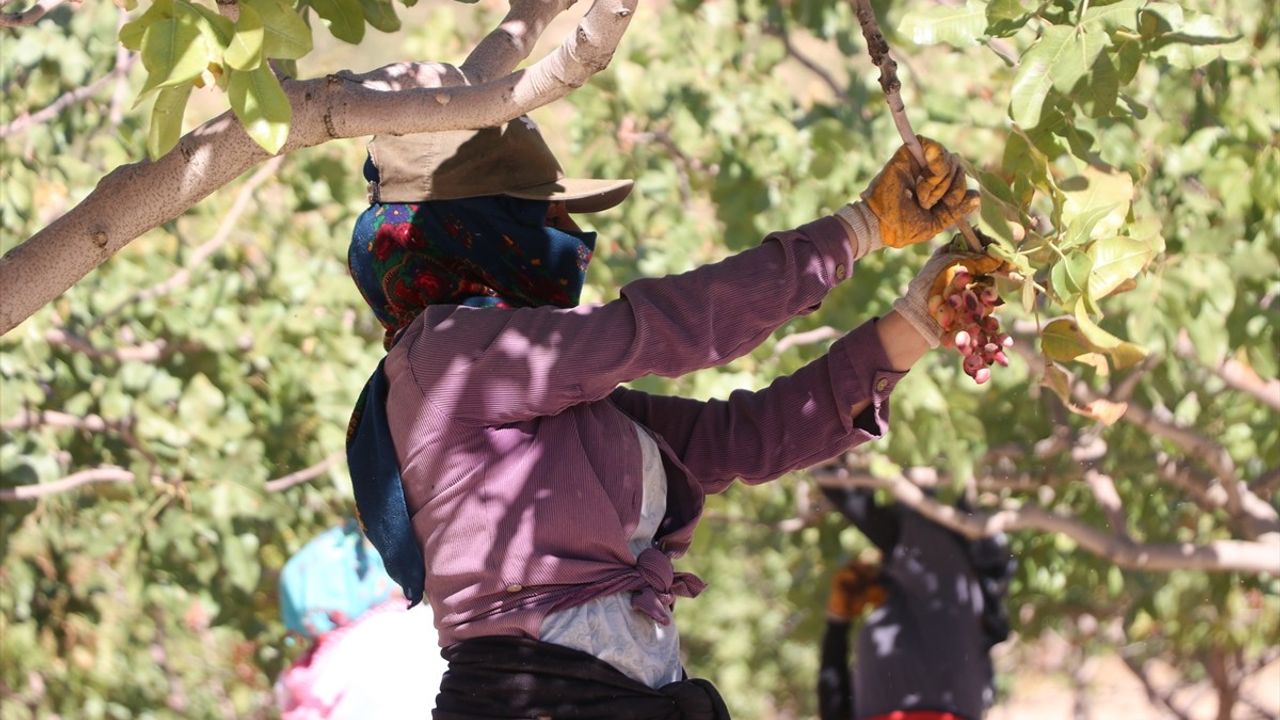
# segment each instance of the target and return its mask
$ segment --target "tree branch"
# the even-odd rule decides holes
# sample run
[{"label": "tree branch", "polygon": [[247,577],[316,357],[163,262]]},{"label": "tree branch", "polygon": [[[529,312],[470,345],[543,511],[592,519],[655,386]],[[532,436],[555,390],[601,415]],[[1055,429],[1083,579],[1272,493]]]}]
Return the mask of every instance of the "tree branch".
[{"label": "tree branch", "polygon": [[317,463],[309,467],[283,476],[279,478],[268,481],[265,486],[268,492],[281,492],[297,485],[305,483],[320,476],[336,463],[345,458],[345,452],[336,452]]},{"label": "tree branch", "polygon": [[509,73],[530,54],[549,23],[578,0],[512,0],[509,11],[499,25],[477,44],[460,68],[469,83],[473,84],[485,82]]},{"label": "tree branch", "polygon": [[70,491],[82,486],[95,483],[122,483],[135,481],[134,473],[119,467],[105,466],[78,472],[56,481],[8,488],[0,488],[0,502],[7,502],[31,500]]},{"label": "tree branch", "polygon": [[[170,220],[268,156],[247,134],[229,111],[184,135],[174,149],[160,159],[122,166],[104,177],[93,191],[73,209],[0,258],[0,287],[6,288],[7,300],[0,308],[0,334],[6,333],[145,231]],[[280,154],[338,139],[385,133],[401,134],[484,127],[502,123],[566,95],[607,66],[632,17],[637,0],[598,0],[560,47],[529,68],[481,85],[457,87],[409,87],[392,91],[380,90],[354,76],[331,75],[323,79],[283,82],[293,113],[289,137]],[[390,77],[400,84],[411,85],[419,65],[396,65],[368,77]]]},{"label": "tree branch", "polygon": [[813,344],[840,337],[843,333],[835,328],[828,326],[822,326],[811,330],[798,332],[779,339],[774,345],[773,354],[775,358],[795,347]]},{"label": "tree branch", "polygon": [[[905,106],[901,98],[901,83],[897,76],[897,64],[891,56],[888,44],[879,28],[870,0],[853,0],[856,15],[872,61],[880,70],[880,82],[894,122],[904,143],[921,166],[927,166],[923,149],[906,115]],[[972,252],[985,253],[983,246],[966,219],[960,217],[956,227],[963,234]]]},{"label": "tree branch", "polygon": [[1143,687],[1151,704],[1164,708],[1168,712],[1177,720],[1192,720],[1185,712],[1176,707],[1171,693],[1163,692],[1157,688],[1146,671],[1145,666],[1135,659],[1122,652],[1121,657],[1125,665],[1140,683]]},{"label": "tree branch", "polygon": [[68,3],[75,9],[80,5],[80,0],[39,0],[36,4],[24,11],[18,12],[0,13],[0,28],[10,28],[30,26],[64,3]]},{"label": "tree branch", "polygon": [[[1240,392],[1247,394],[1275,410],[1280,410],[1280,380],[1262,378],[1252,367],[1228,355],[1209,369],[1229,387]],[[1182,330],[1175,343],[1175,352],[1185,359],[1198,361],[1198,355],[1188,334]]]},{"label": "tree branch", "polygon": [[1059,533],[1068,537],[1086,550],[1125,568],[1148,571],[1166,571],[1181,569],[1221,572],[1228,571],[1280,574],[1280,543],[1219,540],[1200,545],[1188,543],[1142,544],[1135,542],[1127,535],[1110,535],[1068,515],[1043,509],[1030,504],[1012,505],[991,513],[979,512],[968,514],[934,500],[904,476],[880,478],[865,472],[843,468],[813,472],[819,485],[839,487],[870,487],[887,489],[899,501],[932,520],[970,538],[989,536],[999,532],[1029,530]]},{"label": "tree branch", "polygon": [[0,127],[0,139],[18,134],[34,126],[48,122],[70,106],[83,101],[97,93],[102,87],[127,74],[139,56],[127,52],[117,56],[117,63],[110,72],[87,85],[78,87],[60,96],[48,105],[38,111],[25,113]]},{"label": "tree branch", "polygon": [[839,84],[831,73],[797,48],[792,41],[789,29],[784,26],[768,26],[765,31],[781,40],[787,55],[813,74],[826,85],[838,102],[849,105],[852,101],[846,89]]}]

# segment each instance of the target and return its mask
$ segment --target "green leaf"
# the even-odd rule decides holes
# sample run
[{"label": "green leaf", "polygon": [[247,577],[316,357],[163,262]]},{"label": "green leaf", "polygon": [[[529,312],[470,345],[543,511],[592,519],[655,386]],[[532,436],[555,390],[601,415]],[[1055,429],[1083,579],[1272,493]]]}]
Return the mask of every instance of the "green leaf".
[{"label": "green leaf", "polygon": [[1093,264],[1093,259],[1085,253],[1073,251],[1053,266],[1050,274],[1053,290],[1063,305],[1070,305],[1074,300],[1087,291],[1089,274]]},{"label": "green leaf", "polygon": [[944,43],[960,48],[975,46],[987,27],[986,9],[972,0],[967,0],[964,6],[952,7],[941,5],[929,7],[919,11],[908,12],[903,17],[898,29],[900,33],[909,37],[918,45],[928,45]]},{"label": "green leaf", "polygon": [[250,136],[269,153],[277,153],[287,140],[291,118],[291,106],[277,79],[267,65],[263,64],[253,71],[232,71],[227,91],[232,109]]},{"label": "green leaf", "polygon": [[348,43],[357,44],[362,40],[365,32],[365,24],[364,12],[360,4],[360,0],[311,0],[311,6],[324,21],[333,36]]},{"label": "green leaf", "polygon": [[1031,16],[1030,10],[1026,8],[1020,0],[993,0],[986,6],[987,33],[996,36],[1004,37],[1014,34],[1025,25]]},{"label": "green leaf", "polygon": [[1113,237],[1099,240],[1092,245],[1088,252],[1093,261],[1093,268],[1088,280],[1088,294],[1095,299],[1099,299],[1110,294],[1125,282],[1137,276],[1155,255],[1154,249],[1149,245],[1127,237]]},{"label": "green leaf", "polygon": [[165,88],[158,93],[153,107],[147,135],[147,149],[151,159],[159,158],[174,147],[181,135],[182,121],[186,105],[192,89],[192,85],[188,84],[179,87]]},{"label": "green leaf", "polygon": [[1085,218],[1099,208],[1109,208],[1105,214],[1093,222],[1089,232],[1092,237],[1103,237],[1117,234],[1128,213],[1134,192],[1133,178],[1126,172],[1100,168],[1088,164],[1080,174],[1061,181],[1058,186],[1064,194],[1065,200],[1062,209],[1062,221],[1068,228],[1079,219]]},{"label": "green leaf", "polygon": [[1039,125],[1044,104],[1051,88],[1066,93],[1088,72],[1107,41],[1106,33],[1085,31],[1070,27],[1053,25],[1046,28],[1042,36],[1023,56],[1011,90],[1010,117],[1023,128],[1031,128]]},{"label": "green leaf", "polygon": [[1080,23],[1081,27],[1092,26],[1098,26],[1106,30],[1127,29],[1136,31],[1138,22],[1138,10],[1144,5],[1144,0],[1122,0],[1113,4],[1100,6],[1091,6],[1084,13]]},{"label": "green leaf", "polygon": [[397,16],[393,3],[389,0],[359,0],[367,23],[379,31],[391,33],[401,30],[401,21]]},{"label": "green leaf", "polygon": [[1075,302],[1074,316],[1081,332],[1087,341],[1111,357],[1117,368],[1124,368],[1135,364],[1146,357],[1146,351],[1133,343],[1119,339],[1101,328],[1088,317],[1083,300]]},{"label": "green leaf", "polygon": [[230,68],[236,70],[253,70],[262,64],[263,56],[265,29],[261,15],[251,7],[244,5],[240,7],[240,15],[235,24],[235,33],[224,54],[224,59]]},{"label": "green leaf", "polygon": [[174,17],[159,20],[148,27],[143,34],[141,54],[144,67],[148,70],[148,77],[141,94],[156,88],[172,87],[193,81],[208,65],[210,58],[207,46],[193,14],[189,13],[178,13]]},{"label": "green leaf", "polygon": [[1067,228],[1062,241],[1058,245],[1059,249],[1065,251],[1082,245],[1092,238],[1099,221],[1111,214],[1120,203],[1114,203],[1109,205],[1100,205],[1096,207],[1089,208],[1074,216]]},{"label": "green leaf", "polygon": [[263,54],[265,58],[278,59],[298,59],[309,53],[313,48],[311,31],[303,19],[288,5],[278,0],[241,0],[242,7],[250,6],[261,16],[264,27]]},{"label": "green leaf", "polygon": [[199,23],[203,33],[208,40],[211,48],[224,48],[230,43],[234,33],[234,26],[230,19],[222,16],[213,10],[198,3],[192,3],[182,2],[181,7],[189,12],[193,11],[199,14],[203,22]]},{"label": "green leaf", "polygon": [[118,34],[119,40],[124,47],[136,52],[141,50],[145,30],[159,20],[172,18],[175,12],[173,0],[155,0],[149,8],[139,17],[123,25]]}]

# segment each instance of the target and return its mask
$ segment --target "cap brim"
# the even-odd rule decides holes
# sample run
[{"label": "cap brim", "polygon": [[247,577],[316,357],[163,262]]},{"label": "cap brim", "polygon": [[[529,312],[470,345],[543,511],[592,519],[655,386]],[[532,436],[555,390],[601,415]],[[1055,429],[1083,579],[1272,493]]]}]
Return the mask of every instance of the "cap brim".
[{"label": "cap brim", "polygon": [[567,211],[573,213],[590,213],[602,211],[618,205],[629,195],[634,185],[633,180],[617,180],[570,178],[563,178],[557,181],[515,191],[507,191],[502,194],[517,198],[565,202]]}]

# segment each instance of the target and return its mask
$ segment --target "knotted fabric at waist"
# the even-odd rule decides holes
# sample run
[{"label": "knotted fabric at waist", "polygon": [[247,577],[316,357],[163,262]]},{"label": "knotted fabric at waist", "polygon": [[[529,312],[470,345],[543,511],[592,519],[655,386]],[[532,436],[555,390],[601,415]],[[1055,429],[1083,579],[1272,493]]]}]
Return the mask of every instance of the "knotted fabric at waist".
[{"label": "knotted fabric at waist", "polygon": [[702,679],[685,680],[654,689],[632,679],[601,660],[577,650],[516,636],[493,636],[464,640],[444,649],[441,654],[450,664],[442,679],[432,720],[488,720],[541,717],[569,720],[729,720],[727,706],[713,685]]}]

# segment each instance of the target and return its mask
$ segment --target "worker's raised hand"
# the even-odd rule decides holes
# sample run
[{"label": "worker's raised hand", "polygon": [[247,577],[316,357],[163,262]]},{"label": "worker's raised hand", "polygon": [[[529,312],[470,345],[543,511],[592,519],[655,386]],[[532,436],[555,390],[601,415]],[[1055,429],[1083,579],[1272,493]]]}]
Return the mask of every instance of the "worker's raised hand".
[{"label": "worker's raised hand", "polygon": [[926,339],[932,348],[941,345],[956,348],[964,358],[964,370],[980,384],[986,382],[990,376],[989,365],[1008,363],[1004,352],[1010,341],[991,312],[1001,303],[994,287],[993,275],[1007,270],[1003,261],[990,256],[955,250],[956,241],[936,252],[908,286],[907,292],[894,303],[894,309]]},{"label": "worker's raised hand", "polygon": [[915,160],[907,146],[901,146],[863,194],[863,200],[879,222],[880,239],[885,246],[899,248],[923,242],[952,227],[963,217],[977,210],[980,201],[978,192],[967,190],[965,173],[958,158],[939,143],[921,136],[926,163],[923,167]]}]

